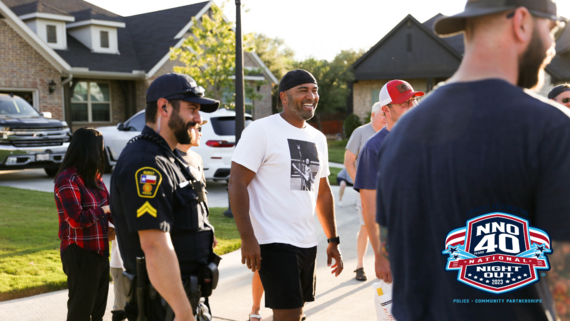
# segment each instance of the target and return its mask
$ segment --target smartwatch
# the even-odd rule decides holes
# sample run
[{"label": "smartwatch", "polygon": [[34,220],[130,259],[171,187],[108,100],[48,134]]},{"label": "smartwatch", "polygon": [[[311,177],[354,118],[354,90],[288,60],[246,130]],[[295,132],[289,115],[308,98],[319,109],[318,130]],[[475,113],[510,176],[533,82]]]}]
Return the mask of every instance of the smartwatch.
[{"label": "smartwatch", "polygon": [[340,239],[337,235],[337,237],[335,237],[327,239],[328,244],[329,243],[334,242],[338,244],[340,244]]}]

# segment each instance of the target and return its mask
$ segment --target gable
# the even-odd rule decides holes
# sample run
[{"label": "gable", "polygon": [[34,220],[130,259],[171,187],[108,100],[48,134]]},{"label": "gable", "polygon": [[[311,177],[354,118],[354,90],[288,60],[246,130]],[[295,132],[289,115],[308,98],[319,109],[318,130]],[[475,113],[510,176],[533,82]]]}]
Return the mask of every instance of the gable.
[{"label": "gable", "polygon": [[436,38],[434,34],[412,17],[408,16],[375,46],[358,61],[353,66],[353,70],[356,80],[390,79],[395,78],[407,78],[450,77],[458,68],[461,58],[455,51],[440,39]]}]

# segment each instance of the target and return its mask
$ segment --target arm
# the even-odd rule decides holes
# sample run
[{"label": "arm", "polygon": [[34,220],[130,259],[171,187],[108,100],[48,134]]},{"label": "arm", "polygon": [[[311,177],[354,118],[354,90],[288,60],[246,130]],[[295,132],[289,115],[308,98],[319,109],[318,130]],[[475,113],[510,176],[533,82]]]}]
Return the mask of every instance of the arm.
[{"label": "arm", "polygon": [[553,251],[550,257],[550,261],[552,268],[547,274],[547,278],[546,278],[553,296],[556,309],[561,321],[570,321],[570,307],[568,304],[570,301],[570,242],[553,241],[552,244]]},{"label": "arm", "polygon": [[176,320],[195,320],[193,316],[192,309],[182,285],[181,274],[178,261],[170,238],[170,234],[159,230],[143,230],[138,232],[140,238],[141,246],[145,254],[147,269],[150,281],[172,308],[176,316]]},{"label": "arm", "polygon": [[90,226],[101,219],[103,215],[109,213],[109,206],[104,206],[100,208],[90,209],[84,210],[81,204],[81,200],[82,196],[79,188],[73,180],[66,178],[58,182],[55,188],[57,193],[56,196],[60,199],[64,213],[64,218],[69,224],[71,228],[78,229]]},{"label": "arm", "polygon": [[376,190],[365,189],[361,189],[360,194],[362,205],[363,216],[367,232],[369,236],[369,239],[374,251],[375,259],[375,266],[376,276],[378,279],[382,279],[387,283],[391,283],[392,279],[389,262],[388,252],[387,252],[385,247],[387,235],[387,230],[385,227],[381,227],[376,221],[375,217],[376,213]]},{"label": "arm", "polygon": [[345,168],[346,168],[348,173],[354,182],[356,175],[356,156],[354,153],[347,149],[346,151],[345,149],[344,164]]},{"label": "arm", "polygon": [[228,190],[231,208],[242,242],[241,250],[242,256],[242,264],[247,263],[247,267],[253,272],[258,271],[261,267],[261,260],[260,247],[254,233],[249,214],[249,194],[247,188],[254,177],[256,173],[232,161],[230,180],[229,179]]},{"label": "arm", "polygon": [[[338,236],[336,226],[334,207],[334,197],[327,177],[321,177],[320,182],[319,189],[317,198],[316,213],[322,227],[327,238],[332,238]],[[343,271],[343,263],[341,255],[336,242],[328,243],[327,252],[327,265],[331,266],[333,258],[335,263],[332,267],[332,272],[336,277]]]}]

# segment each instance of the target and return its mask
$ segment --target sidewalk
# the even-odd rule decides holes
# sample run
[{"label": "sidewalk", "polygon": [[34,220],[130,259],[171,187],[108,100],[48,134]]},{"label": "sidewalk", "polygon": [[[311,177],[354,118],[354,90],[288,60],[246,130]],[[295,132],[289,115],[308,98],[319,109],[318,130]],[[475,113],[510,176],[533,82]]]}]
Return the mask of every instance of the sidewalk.
[{"label": "sidewalk", "polygon": [[[317,280],[317,292],[316,301],[307,304],[305,310],[309,321],[342,320],[352,320],[371,321],[376,320],[373,302],[373,291],[370,287],[374,281],[373,274],[373,254],[370,247],[364,260],[369,280],[365,282],[355,281],[353,272],[356,262],[356,234],[359,228],[359,222],[354,205],[336,207],[338,232],[341,239],[341,248],[345,265],[343,273],[336,278],[330,274],[330,269],[326,265],[326,238],[315,216],[315,221],[318,237]],[[220,279],[218,287],[210,299],[212,310],[216,320],[242,321],[246,320],[252,304],[251,295],[251,272],[241,264],[241,253],[239,250],[223,256],[220,268]],[[0,321],[58,321],[65,320],[67,310],[66,306],[68,291],[64,290],[0,303]],[[103,320],[111,321],[111,311],[113,304],[113,288],[111,283],[110,288],[106,314]],[[344,204],[354,204],[357,193],[349,187],[345,193]],[[271,310],[263,308],[262,313],[265,321],[272,321]],[[338,197],[338,186],[333,186],[334,196]]]}]

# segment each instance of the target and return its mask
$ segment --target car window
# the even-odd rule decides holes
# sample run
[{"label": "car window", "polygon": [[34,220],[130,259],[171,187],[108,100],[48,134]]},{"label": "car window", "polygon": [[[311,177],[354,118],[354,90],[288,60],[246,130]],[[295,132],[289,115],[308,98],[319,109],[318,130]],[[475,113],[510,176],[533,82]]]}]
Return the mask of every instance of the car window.
[{"label": "car window", "polygon": [[[235,135],[235,117],[215,117],[209,118],[215,133],[220,136],[225,135]],[[247,127],[253,120],[252,118],[246,116],[245,126]]]},{"label": "car window", "polygon": [[23,117],[36,117],[40,116],[39,114],[31,105],[21,98],[16,96],[12,97],[8,96],[0,95],[0,116]]},{"label": "car window", "polygon": [[130,131],[142,131],[145,125],[145,113],[141,113],[141,114],[134,116],[124,127]]}]

